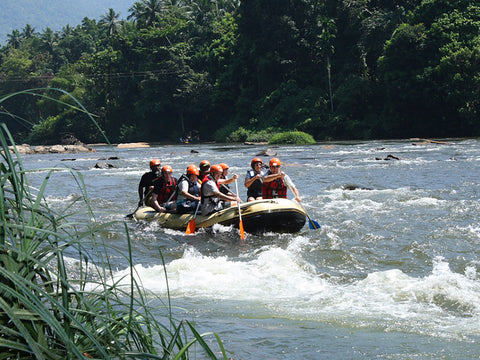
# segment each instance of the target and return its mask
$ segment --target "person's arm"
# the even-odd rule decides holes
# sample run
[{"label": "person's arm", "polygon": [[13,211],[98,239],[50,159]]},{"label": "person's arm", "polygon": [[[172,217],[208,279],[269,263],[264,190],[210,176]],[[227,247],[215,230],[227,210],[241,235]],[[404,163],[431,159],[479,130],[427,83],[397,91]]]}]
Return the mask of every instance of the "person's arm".
[{"label": "person's arm", "polygon": [[265,182],[269,182],[273,181],[278,178],[286,176],[284,175],[286,174],[282,171],[276,174],[270,174],[264,177],[263,180]]},{"label": "person's arm", "polygon": [[246,188],[250,187],[256,180],[258,180],[262,181],[263,177],[261,174],[256,174],[255,176],[249,179],[247,178],[245,178],[245,180],[244,184]]},{"label": "person's arm", "polygon": [[141,183],[139,183],[138,189],[139,201],[139,205],[140,207],[143,202],[143,196],[144,190],[142,189],[144,189]]},{"label": "person's arm", "polygon": [[152,201],[154,209],[159,212],[164,212],[167,210],[159,204],[158,199],[158,194],[154,193],[152,195]]},{"label": "person's arm", "polygon": [[287,174],[285,174],[284,179],[285,182],[292,192],[294,193],[296,202],[297,201],[300,202],[301,200],[298,189],[297,189],[295,185],[291,179]]},{"label": "person's arm", "polygon": [[188,199],[200,201],[201,199],[202,198],[193,195],[188,192],[188,184],[186,181],[182,181],[179,185],[180,193]]},{"label": "person's arm", "polygon": [[232,178],[228,179],[219,179],[218,182],[221,186],[222,184],[227,185],[233,183],[237,178],[238,180],[238,175],[236,174],[234,174]]},{"label": "person's arm", "polygon": [[230,196],[222,193],[218,190],[217,189],[214,193],[214,195],[223,200],[228,201],[235,201],[239,203],[241,202],[241,199],[237,196],[234,195]]}]

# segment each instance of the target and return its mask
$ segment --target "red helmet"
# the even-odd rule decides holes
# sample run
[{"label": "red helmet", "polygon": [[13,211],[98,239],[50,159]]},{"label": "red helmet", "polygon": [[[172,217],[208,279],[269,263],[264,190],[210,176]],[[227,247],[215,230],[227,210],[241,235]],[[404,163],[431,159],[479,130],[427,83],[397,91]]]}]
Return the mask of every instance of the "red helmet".
[{"label": "red helmet", "polygon": [[152,159],[150,162],[150,168],[153,168],[155,166],[159,166],[161,165],[161,161],[158,159]]},{"label": "red helmet", "polygon": [[204,171],[208,170],[209,167],[210,169],[210,165],[211,165],[209,161],[208,160],[204,160],[200,162],[199,166],[200,170]]},{"label": "red helmet", "polygon": [[269,166],[279,166],[281,165],[281,161],[278,158],[274,157],[276,158],[272,158],[269,163]]},{"label": "red helmet", "polygon": [[194,175],[199,176],[200,174],[199,170],[196,165],[192,164],[187,167],[187,175]]},{"label": "red helmet", "polygon": [[229,168],[228,164],[224,163],[220,163],[222,164],[218,164],[222,167],[223,170],[228,170]]},{"label": "red helmet", "polygon": [[256,163],[260,163],[263,164],[263,162],[261,158],[258,157],[254,158],[251,162],[251,166],[253,169]]},{"label": "red helmet", "polygon": [[167,172],[172,173],[173,171],[172,167],[170,165],[166,165],[162,167],[162,172]]},{"label": "red helmet", "polygon": [[223,170],[221,166],[219,165],[212,165],[210,168],[210,172],[213,173],[218,172],[222,172]]}]

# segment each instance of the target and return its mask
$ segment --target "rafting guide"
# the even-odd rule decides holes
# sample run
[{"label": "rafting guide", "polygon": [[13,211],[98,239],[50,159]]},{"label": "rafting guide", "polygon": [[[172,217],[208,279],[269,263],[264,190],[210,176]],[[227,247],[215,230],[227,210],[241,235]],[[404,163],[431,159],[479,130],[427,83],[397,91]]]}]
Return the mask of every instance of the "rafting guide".
[{"label": "rafting guide", "polygon": [[160,171],[161,161],[158,159],[152,159],[149,164],[150,167],[150,171],[143,174],[139,183],[138,190],[139,197],[139,201],[138,206],[142,205],[144,201],[147,201],[147,199],[153,190],[153,184],[156,179],[161,175]]}]

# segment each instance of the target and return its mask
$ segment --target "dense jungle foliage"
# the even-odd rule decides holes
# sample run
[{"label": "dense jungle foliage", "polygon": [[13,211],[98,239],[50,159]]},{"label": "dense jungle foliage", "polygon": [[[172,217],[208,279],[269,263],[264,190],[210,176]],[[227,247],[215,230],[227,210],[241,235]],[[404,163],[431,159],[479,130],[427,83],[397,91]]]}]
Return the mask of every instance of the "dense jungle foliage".
[{"label": "dense jungle foliage", "polygon": [[99,131],[84,113],[47,100],[51,97],[70,103],[71,99],[50,87],[68,91],[94,115],[111,141],[174,141],[183,135],[199,136],[201,140],[224,140],[233,133],[253,134],[295,130],[311,134],[316,140],[424,137],[452,137],[479,136],[480,66],[480,0],[248,0],[142,0],[133,4],[126,20],[121,20],[113,8],[98,20],[86,18],[76,27],[65,25],[62,31],[55,32],[48,28],[39,33],[29,25],[8,35],[8,41],[0,50],[0,96],[31,88],[45,88],[45,97],[14,96],[0,104],[0,121],[6,122],[18,141],[34,143],[57,143],[63,133],[72,133],[85,142],[102,141]]}]

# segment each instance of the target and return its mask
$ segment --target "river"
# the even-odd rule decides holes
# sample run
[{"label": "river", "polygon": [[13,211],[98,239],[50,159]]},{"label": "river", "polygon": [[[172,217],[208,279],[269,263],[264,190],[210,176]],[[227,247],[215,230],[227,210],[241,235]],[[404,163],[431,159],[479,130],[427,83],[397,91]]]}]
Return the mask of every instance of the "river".
[{"label": "river", "polygon": [[[243,179],[252,158],[267,146],[248,146],[232,144],[202,144],[155,146],[149,148],[123,149],[97,146],[95,153],[67,155],[54,154],[22,156],[24,167],[28,169],[63,167],[76,169],[84,179],[90,203],[99,222],[119,220],[118,230],[106,236],[106,242],[121,251],[127,251],[126,238],[120,222],[126,221],[133,240],[134,264],[145,288],[163,296],[168,292],[159,250],[165,258],[172,304],[186,309],[178,315],[195,322],[199,330],[218,332],[230,357],[237,359],[478,359],[480,355],[480,281],[479,277],[480,207],[480,139],[453,139],[447,144],[414,145],[412,141],[339,142],[309,146],[283,146],[272,148],[283,162],[282,168],[295,182],[309,215],[321,224],[321,229],[311,230],[307,225],[297,234],[247,235],[245,246],[240,243],[238,230],[219,226],[209,231],[200,230],[193,236],[124,218],[135,209],[138,200],[137,187],[141,175],[148,170],[149,159],[157,158],[172,166],[177,177],[191,164],[208,158],[212,163],[228,162],[231,174],[236,173],[240,176],[240,196],[245,199]],[[47,201],[54,207],[60,207],[81,193],[67,170],[52,175],[47,190]],[[109,169],[92,168],[99,158],[118,157],[107,161],[117,167]],[[124,273],[128,264],[121,257],[113,260],[119,279]],[[46,171],[29,174],[31,185],[38,186]],[[385,160],[389,154],[399,159]]]}]

